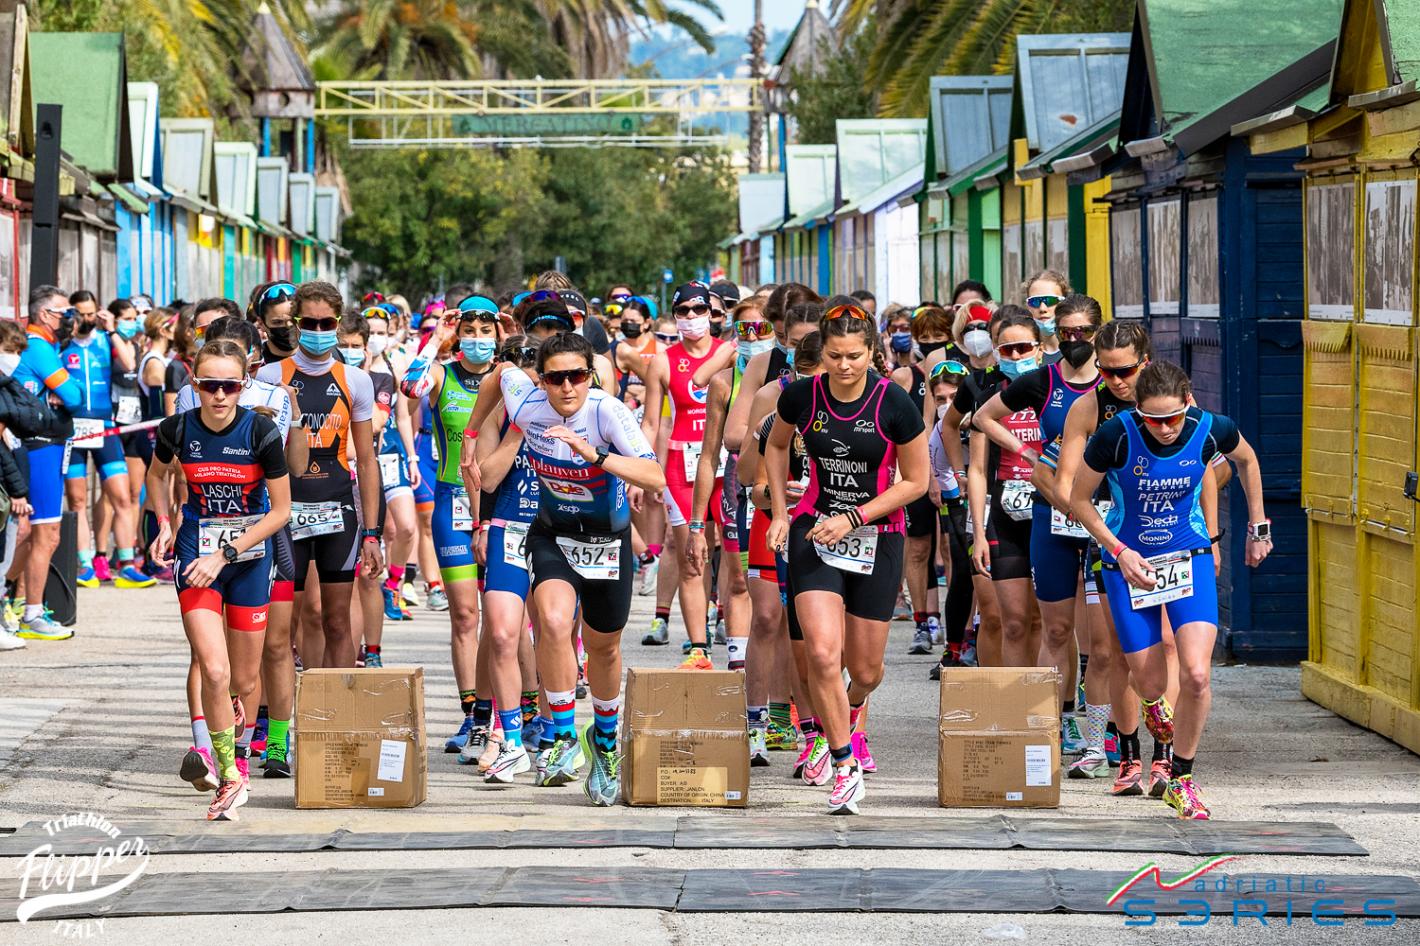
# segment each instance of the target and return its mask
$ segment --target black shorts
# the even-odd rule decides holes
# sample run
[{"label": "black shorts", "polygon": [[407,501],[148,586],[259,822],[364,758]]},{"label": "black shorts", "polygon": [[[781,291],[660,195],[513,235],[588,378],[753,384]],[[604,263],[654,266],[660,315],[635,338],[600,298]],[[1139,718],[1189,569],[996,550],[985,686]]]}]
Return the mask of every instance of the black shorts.
[{"label": "black shorts", "polygon": [[1012,519],[1002,507],[997,496],[993,493],[986,529],[990,550],[991,580],[996,581],[1019,579],[1030,579],[1032,574],[1030,554],[1032,522],[1029,517],[1023,521]]},{"label": "black shorts", "polygon": [[120,435],[123,453],[126,458],[139,459],[147,466],[151,464],[154,449],[155,437],[155,429],[146,429]]},{"label": "black shorts", "polygon": [[932,535],[937,526],[938,509],[933,503],[928,495],[925,494],[907,505],[904,510],[906,519],[906,536],[920,538]]},{"label": "black shorts", "polygon": [[342,505],[343,523],[342,531],[298,540],[293,536],[293,560],[295,591],[304,591],[309,565],[314,561],[318,580],[322,583],[353,583],[361,542],[359,517],[353,500]]},{"label": "black shorts", "polygon": [[788,572],[789,596],[791,603],[798,594],[813,591],[827,591],[842,597],[846,613],[867,620],[890,622],[903,576],[904,564],[904,536],[900,533],[880,533],[872,573],[865,575],[850,573],[830,565],[822,559],[807,536],[816,521],[816,516],[802,515],[793,519],[788,540]]},{"label": "black shorts", "polygon": [[279,581],[294,582],[296,576],[293,545],[288,526],[284,526],[272,536],[273,555],[275,566],[274,580]]},{"label": "black shorts", "polygon": [[532,590],[534,594],[541,583],[551,580],[564,581],[572,587],[580,602],[583,624],[592,630],[603,633],[615,633],[623,630],[629,618],[636,560],[632,550],[630,529],[620,534],[620,559],[618,577],[613,580],[588,579],[579,574],[567,559],[555,536],[535,522],[529,531],[526,546],[528,562],[532,573]]}]

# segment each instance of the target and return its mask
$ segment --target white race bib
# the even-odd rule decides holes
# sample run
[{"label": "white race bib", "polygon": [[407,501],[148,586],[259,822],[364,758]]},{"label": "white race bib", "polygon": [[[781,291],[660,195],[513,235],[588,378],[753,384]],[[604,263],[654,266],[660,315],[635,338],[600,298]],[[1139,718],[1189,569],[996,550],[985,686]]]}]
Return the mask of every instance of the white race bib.
[{"label": "white race bib", "polygon": [[686,443],[682,448],[683,467],[686,481],[692,485],[695,481],[699,462],[703,449],[703,443]]},{"label": "white race bib", "polygon": [[465,492],[461,491],[453,495],[451,505],[451,526],[456,531],[469,532],[473,530],[474,522],[468,497]]},{"label": "white race bib", "polygon": [[[255,524],[263,518],[263,514],[256,514],[248,516],[200,519],[199,524],[199,534],[198,551],[200,555],[207,555],[219,552],[224,545],[232,544],[248,528]],[[245,562],[258,560],[264,557],[265,543],[263,542],[241,554],[234,561]]]},{"label": "white race bib", "polygon": [[1089,534],[1073,515],[1069,515],[1056,508],[1051,506],[1051,521],[1050,530],[1052,535],[1078,539],[1089,539]]},{"label": "white race bib", "polygon": [[386,486],[390,486],[399,482],[401,470],[401,457],[397,454],[381,454],[378,458],[382,482]]},{"label": "white race bib", "polygon": [[601,539],[589,538],[580,539],[558,536],[556,541],[568,562],[579,575],[590,580],[617,580],[620,575],[620,553],[622,542],[619,536]]},{"label": "white race bib", "polygon": [[1031,519],[1033,514],[1033,497],[1034,489],[1028,480],[1009,480],[1003,482],[1000,502],[1003,509],[1010,518],[1017,521],[1027,521]]},{"label": "white race bib", "polygon": [[344,530],[345,524],[341,504],[337,502],[293,502],[290,520],[290,529],[293,540],[299,541],[323,535],[338,533]]},{"label": "white race bib", "polygon": [[815,541],[814,546],[821,559],[826,563],[843,571],[856,574],[872,574],[879,534],[875,527],[866,525],[852,530],[833,546],[827,546]]},{"label": "white race bib", "polygon": [[1155,585],[1153,589],[1144,590],[1129,584],[1130,605],[1135,610],[1158,605],[1193,596],[1193,556],[1190,550],[1147,558],[1143,561],[1155,575]]},{"label": "white race bib", "polygon": [[725,475],[727,465],[729,457],[729,452],[722,446],[720,450],[719,460],[715,476],[718,479],[722,479]]},{"label": "white race bib", "polygon": [[126,425],[138,422],[141,417],[141,408],[140,399],[136,396],[119,396],[115,417],[116,422],[120,425]]},{"label": "white race bib", "polygon": [[74,433],[71,439],[72,446],[77,449],[94,449],[100,447],[102,443],[102,434],[105,428],[105,423],[102,419],[86,418],[73,418]]},{"label": "white race bib", "polygon": [[503,562],[528,571],[528,566],[526,554],[526,544],[528,532],[528,525],[521,523],[509,523],[504,526],[503,537]]}]

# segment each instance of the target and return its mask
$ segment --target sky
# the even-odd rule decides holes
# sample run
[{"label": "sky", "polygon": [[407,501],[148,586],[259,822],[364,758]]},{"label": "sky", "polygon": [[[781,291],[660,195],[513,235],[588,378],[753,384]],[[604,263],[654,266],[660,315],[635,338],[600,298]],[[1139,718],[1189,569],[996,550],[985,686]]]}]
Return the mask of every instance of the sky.
[{"label": "sky", "polygon": [[[771,34],[780,29],[790,30],[798,21],[806,4],[802,0],[763,0],[763,14],[766,30]],[[746,34],[752,25],[754,0],[717,0],[723,14],[723,28],[738,34]],[[712,15],[685,4],[682,8],[691,12],[712,28],[718,27]],[[827,6],[821,1],[821,7]]]}]

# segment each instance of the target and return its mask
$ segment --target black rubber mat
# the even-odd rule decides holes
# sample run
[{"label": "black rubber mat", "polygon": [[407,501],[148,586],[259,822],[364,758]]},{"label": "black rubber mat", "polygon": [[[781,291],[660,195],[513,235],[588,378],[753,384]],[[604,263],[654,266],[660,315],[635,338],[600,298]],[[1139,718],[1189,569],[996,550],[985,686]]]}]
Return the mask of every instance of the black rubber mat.
[{"label": "black rubber mat", "polygon": [[[1420,917],[1420,884],[1408,877],[1385,875],[1294,875],[1211,872],[1173,891],[1162,890],[1147,876],[1114,904],[1107,902],[1131,875],[1121,871],[1049,870],[771,869],[767,870],[531,867],[470,869],[165,873],[149,872],[110,899],[43,911],[35,919],[98,917],[517,906],[612,907],[701,912],[913,912],[1034,913],[1054,911],[1099,914],[1199,914],[1202,900],[1216,921],[1262,913],[1310,922],[1314,903],[1348,916],[1392,914],[1398,917]],[[18,883],[9,879],[0,885],[0,921],[14,922]]]},{"label": "black rubber mat", "polygon": [[[728,814],[658,818],[586,829],[584,821],[537,817],[447,819],[449,829],[433,831],[366,831],[338,828],[262,832],[249,825],[185,824],[172,822],[129,822],[120,826],[127,837],[142,837],[155,854],[301,852],[332,850],[552,849],[626,847],[706,849],[1011,849],[1177,853],[1194,855],[1251,854],[1362,856],[1369,852],[1335,824],[1311,822],[1184,822],[1164,816],[1117,819],[1021,817],[1009,814],[978,817],[925,816],[918,818],[747,817]],[[41,843],[53,844],[55,853],[80,854],[92,851],[102,836],[90,830],[70,827],[51,839],[39,822],[30,822],[13,833],[0,834],[0,856],[24,856]]]}]

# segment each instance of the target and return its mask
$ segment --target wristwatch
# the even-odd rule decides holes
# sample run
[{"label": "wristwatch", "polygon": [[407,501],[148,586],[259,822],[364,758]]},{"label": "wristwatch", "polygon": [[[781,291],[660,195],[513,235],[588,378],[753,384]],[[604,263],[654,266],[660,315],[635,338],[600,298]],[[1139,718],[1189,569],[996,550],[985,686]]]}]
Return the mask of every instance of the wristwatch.
[{"label": "wristwatch", "polygon": [[1272,541],[1271,530],[1271,522],[1269,518],[1257,523],[1249,523],[1248,530],[1248,536],[1250,540],[1269,543]]},{"label": "wristwatch", "polygon": [[234,545],[229,543],[221,546],[221,550],[224,558],[227,563],[232,563],[236,561],[240,553],[235,549]]},{"label": "wristwatch", "polygon": [[594,464],[600,466],[604,464],[609,455],[609,449],[604,445],[597,448],[595,457]]}]

